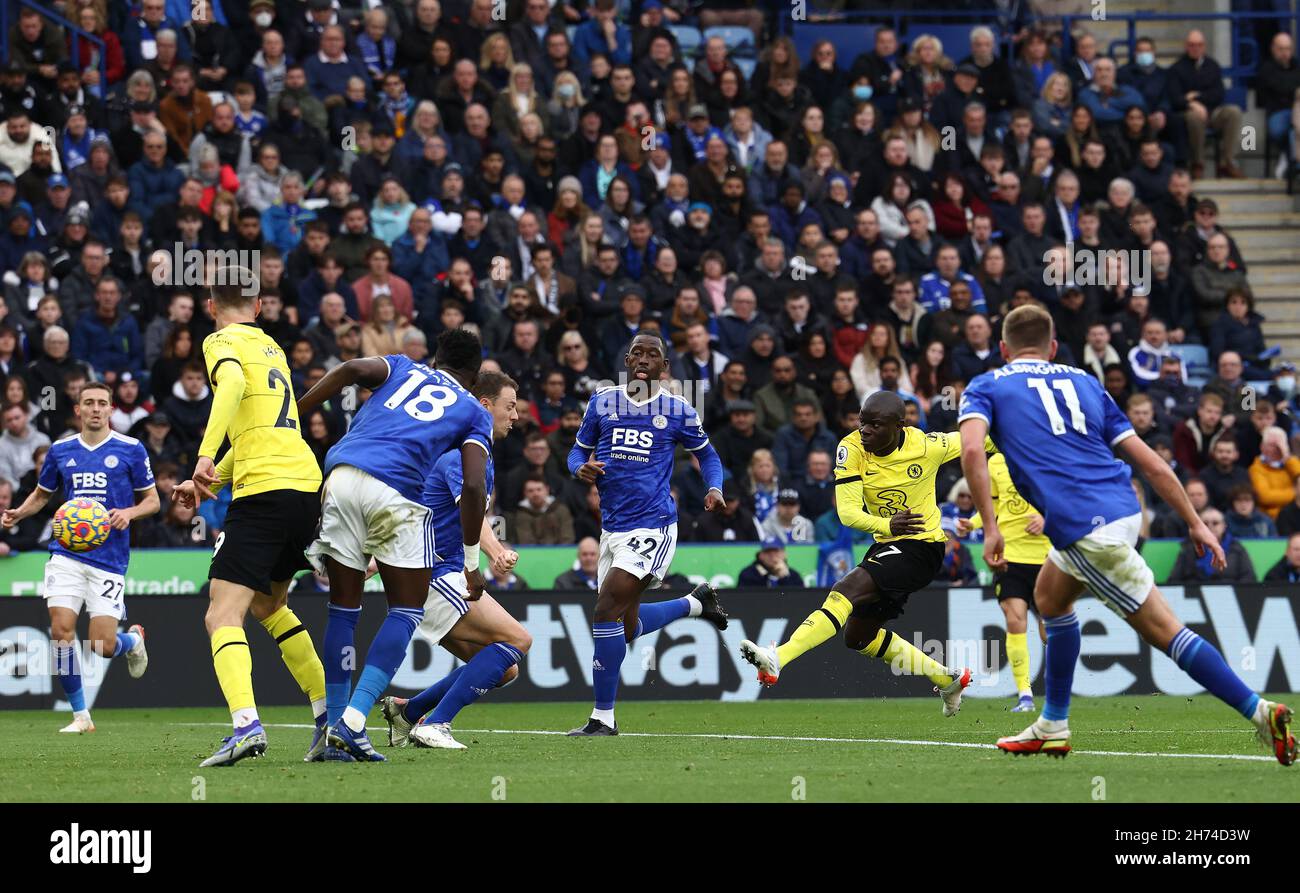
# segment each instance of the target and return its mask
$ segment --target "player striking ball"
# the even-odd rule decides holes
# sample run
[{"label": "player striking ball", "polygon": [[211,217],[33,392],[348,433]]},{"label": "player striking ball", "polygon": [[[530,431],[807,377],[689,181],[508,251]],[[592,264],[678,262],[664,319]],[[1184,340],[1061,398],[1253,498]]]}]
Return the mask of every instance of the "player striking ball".
[{"label": "player striking ball", "polygon": [[[1042,533],[1044,521],[1040,513],[1017,492],[1008,470],[1005,456],[999,452],[988,457],[988,469],[999,526],[1006,543],[1007,566],[994,574],[995,593],[1006,622],[1006,652],[1018,693],[1018,701],[1010,712],[1033,712],[1034,702],[1030,681],[1030,669],[1027,639],[1027,614],[1033,603],[1034,583],[1050,548],[1050,540]],[[961,536],[982,527],[982,517],[977,513],[968,519],[959,517],[957,524]],[[1040,622],[1040,634],[1045,638]]]},{"label": "player striking ball", "polygon": [[776,684],[783,667],[842,630],[846,646],[864,655],[885,661],[904,673],[929,677],[942,697],[944,716],[955,716],[972,675],[968,668],[947,668],[884,626],[903,612],[908,596],[932,583],[944,560],[946,536],[940,525],[935,478],[940,466],[959,455],[960,443],[956,435],[929,433],[904,425],[905,405],[896,393],[883,391],[867,396],[860,411],[860,429],[844,438],[838,446],[835,471],[837,512],[844,525],[871,533],[876,539],[859,565],[837,583],[820,609],[807,617],[782,646],[763,648],[746,639],[740,646],[741,655],[758,669],[759,682],[769,687]]},{"label": "player striking ball", "polygon": [[[250,611],[278,643],[283,660],[311,704],[319,738],[323,724],[324,674],[309,633],[286,604],[289,586],[297,572],[307,567],[302,552],[313,538],[319,514],[320,473],[311,450],[301,436],[286,357],[277,344],[256,325],[262,301],[242,284],[255,281],[251,272],[237,267],[217,270],[207,303],[217,329],[204,340],[203,352],[215,394],[192,480],[179,484],[173,496],[190,505],[215,496],[215,489],[228,482],[233,486],[232,501],[210,565],[210,604],[205,618],[216,674],[230,711],[234,731],[201,766],[226,766],[265,752],[268,739],[259,719],[253,692],[251,655],[243,623]],[[217,466],[213,460],[227,436],[231,446]]]},{"label": "player striking ball", "polygon": [[[437,563],[432,572],[421,630],[425,637],[467,662],[412,699],[385,697],[381,703],[389,728],[389,744],[401,747],[413,742],[422,748],[465,749],[451,734],[451,723],[460,711],[493,688],[507,683],[517,676],[517,664],[531,647],[532,636],[488,593],[476,601],[468,601],[460,542],[458,505],[462,487],[461,454],[452,450],[439,459],[425,484],[421,500],[434,516]],[[481,373],[472,393],[492,416],[494,441],[506,437],[517,418],[517,383],[503,373]],[[499,542],[485,521],[479,544],[494,567],[509,573],[519,556]],[[490,455],[485,477],[490,500],[494,478],[494,464]]]},{"label": "player striking ball", "polygon": [[1081,648],[1081,630],[1072,606],[1085,586],[1129,623],[1150,644],[1166,652],[1196,682],[1254,723],[1260,736],[1284,766],[1295,762],[1297,746],[1290,729],[1292,709],[1260,698],[1229,668],[1219,650],[1181,624],[1154,583],[1153,573],[1136,549],[1141,517],[1128,466],[1112,452],[1118,448],[1187,523],[1191,541],[1221,569],[1226,563],[1219,541],[1198,516],[1172,470],[1135,433],[1127,417],[1089,372],[1053,362],[1057,347],[1051,315],[1039,307],[1025,306],[1012,311],[1005,319],[1000,349],[1007,365],[974,378],[963,395],[959,416],[963,467],[985,527],[984,556],[994,570],[1006,568],[1005,542],[992,504],[988,471],[981,452],[988,432],[1005,455],[1016,489],[1044,511],[1045,531],[1053,545],[1037,579],[1034,597],[1047,630],[1044,709],[1038,720],[1017,735],[999,739],[997,746],[1008,753],[1065,755],[1070,751],[1068,717],[1073,676]]},{"label": "player striking ball", "polygon": [[598,486],[602,514],[597,599],[593,628],[594,645],[593,678],[595,705],[588,723],[569,732],[570,736],[606,736],[618,734],[614,711],[620,668],[629,643],[638,636],[659,629],[680,617],[697,616],[724,630],[728,620],[710,584],[701,584],[685,597],[649,604],[639,604],[645,590],[665,577],[675,552],[677,512],[670,490],[676,444],[695,454],[708,489],[703,505],[708,512],[722,508],[722,465],[689,401],[660,387],[667,365],[663,341],[656,335],[643,333],[633,337],[624,361],[628,376],[627,385],[602,388],[589,400],[576,442],[567,459],[568,468],[580,481]]},{"label": "player striking ball", "polygon": [[74,411],[81,424],[81,434],[56,441],[46,454],[36,487],[20,507],[4,511],[0,526],[9,528],[42,510],[53,493],[62,489],[68,499],[84,498],[98,501],[108,509],[112,529],[106,541],[96,549],[82,552],[69,551],[53,538],[49,545],[51,555],[45,569],[43,594],[48,605],[57,676],[73,711],[73,721],[59,731],[66,733],[87,733],[96,730],[85,702],[77,648],[76,623],[83,606],[89,615],[89,639],[96,654],[111,658],[125,653],[129,674],[136,679],[144,674],[148,662],[143,627],[136,623],[125,633],[118,632],[119,622],[125,618],[124,577],[129,559],[129,523],[158,512],[160,502],[146,450],[138,440],[112,431],[108,424],[113,410],[111,386],[95,381],[82,386]]},{"label": "player striking ball", "polygon": [[[324,645],[329,732],[321,758],[332,761],[383,762],[365,733],[367,714],[390,683],[424,614],[431,570],[438,560],[433,514],[419,501],[424,482],[437,460],[450,450],[461,453],[463,480],[459,513],[466,600],[475,601],[484,593],[479,561],[479,544],[487,496],[486,469],[492,441],[492,417],[468,391],[477,379],[483,350],[476,334],[459,328],[440,334],[433,368],[398,355],[352,359],[329,371],[298,403],[304,415],[351,384],[358,384],[372,391],[347,433],[325,456],[326,481],[319,538],[309,549],[309,560],[326,571],[330,582],[330,608]],[[374,556],[390,608],[371,645],[355,691],[350,691],[355,652],[354,639],[367,567]]]}]

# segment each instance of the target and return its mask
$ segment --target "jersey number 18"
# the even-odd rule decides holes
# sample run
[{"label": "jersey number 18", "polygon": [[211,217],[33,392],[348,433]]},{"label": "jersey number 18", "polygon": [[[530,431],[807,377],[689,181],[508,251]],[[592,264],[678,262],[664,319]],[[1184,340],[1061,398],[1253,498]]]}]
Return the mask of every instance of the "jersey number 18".
[{"label": "jersey number 18", "polygon": [[[443,416],[447,408],[456,402],[457,396],[455,392],[441,385],[426,383],[426,377],[417,370],[411,370],[406,381],[383,403],[387,409],[395,409],[400,405],[407,414],[418,421],[436,421]],[[412,399],[402,404],[418,387],[419,391]]]}]

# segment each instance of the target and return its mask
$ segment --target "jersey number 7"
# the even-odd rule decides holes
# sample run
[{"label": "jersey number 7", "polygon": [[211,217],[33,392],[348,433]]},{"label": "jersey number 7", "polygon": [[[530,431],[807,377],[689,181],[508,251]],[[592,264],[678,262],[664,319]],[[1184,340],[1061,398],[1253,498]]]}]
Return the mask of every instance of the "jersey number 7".
[{"label": "jersey number 7", "polygon": [[1053,434],[1058,436],[1066,433],[1066,426],[1051,389],[1059,390],[1064,398],[1071,417],[1071,426],[1077,433],[1088,434],[1086,419],[1082,411],[1078,395],[1073,382],[1067,379],[1059,379],[1052,381],[1050,390],[1046,378],[1028,378],[1026,384],[1037,392],[1046,411]]}]

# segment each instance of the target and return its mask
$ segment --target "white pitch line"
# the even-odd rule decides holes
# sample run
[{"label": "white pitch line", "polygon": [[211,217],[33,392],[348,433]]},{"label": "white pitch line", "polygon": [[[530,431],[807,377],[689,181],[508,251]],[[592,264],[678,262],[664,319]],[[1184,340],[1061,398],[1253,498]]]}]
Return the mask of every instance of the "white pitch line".
[{"label": "white pitch line", "polygon": [[[775,741],[818,743],[878,744],[996,750],[996,745],[984,743],[882,738],[846,738],[803,736],[769,736],[714,733],[651,733],[619,732],[619,737],[704,739],[723,740]],[[1093,756],[1231,760],[1273,762],[1273,757],[1254,755],[1227,754],[1130,752],[1081,750],[1074,749],[1071,753]],[[567,736],[567,732],[555,730],[493,729],[475,729],[465,728],[456,730],[463,733],[503,734],[543,736]],[[263,723],[264,727],[273,728],[315,729],[315,725]],[[228,723],[173,723],[182,726],[228,726]]]}]

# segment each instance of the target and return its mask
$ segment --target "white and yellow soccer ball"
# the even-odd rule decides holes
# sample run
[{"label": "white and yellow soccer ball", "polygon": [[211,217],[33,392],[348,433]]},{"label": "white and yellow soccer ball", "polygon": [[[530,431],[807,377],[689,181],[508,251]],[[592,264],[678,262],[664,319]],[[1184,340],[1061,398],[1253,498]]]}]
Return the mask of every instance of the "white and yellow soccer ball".
[{"label": "white and yellow soccer ball", "polygon": [[67,500],[55,513],[52,522],[53,536],[63,547],[73,552],[86,552],[102,546],[110,535],[111,529],[108,511],[99,501],[83,498]]}]

